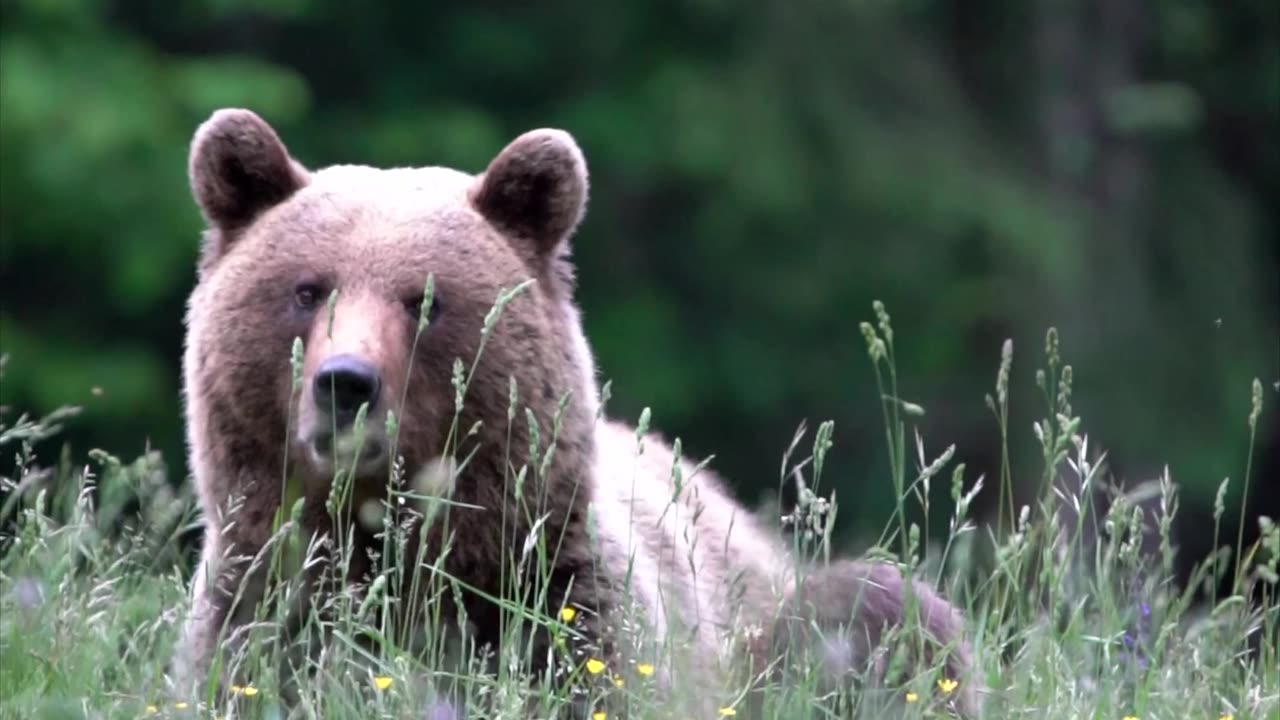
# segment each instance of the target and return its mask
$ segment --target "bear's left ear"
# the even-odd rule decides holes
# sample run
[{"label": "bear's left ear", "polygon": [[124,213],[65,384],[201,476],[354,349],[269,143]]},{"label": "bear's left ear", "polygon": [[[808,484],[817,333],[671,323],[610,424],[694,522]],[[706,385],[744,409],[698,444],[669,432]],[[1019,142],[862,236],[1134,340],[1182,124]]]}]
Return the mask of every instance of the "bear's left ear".
[{"label": "bear's left ear", "polygon": [[516,235],[519,241],[532,243],[532,249],[538,258],[547,258],[576,228],[584,214],[588,185],[586,164],[581,150],[569,134],[560,130],[542,129],[524,133],[504,148],[490,164],[471,191],[471,200],[479,212],[499,227]]}]

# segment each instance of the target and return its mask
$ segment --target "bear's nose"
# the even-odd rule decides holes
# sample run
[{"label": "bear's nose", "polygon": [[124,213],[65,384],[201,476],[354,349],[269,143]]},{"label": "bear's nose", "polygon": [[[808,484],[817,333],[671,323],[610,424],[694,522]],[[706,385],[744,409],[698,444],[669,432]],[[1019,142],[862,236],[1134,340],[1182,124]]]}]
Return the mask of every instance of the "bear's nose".
[{"label": "bear's nose", "polygon": [[336,422],[342,427],[353,421],[361,405],[367,403],[371,411],[376,405],[381,387],[381,383],[377,370],[368,362],[356,356],[344,354],[328,358],[319,367],[314,380],[314,399],[318,409],[333,414]]}]

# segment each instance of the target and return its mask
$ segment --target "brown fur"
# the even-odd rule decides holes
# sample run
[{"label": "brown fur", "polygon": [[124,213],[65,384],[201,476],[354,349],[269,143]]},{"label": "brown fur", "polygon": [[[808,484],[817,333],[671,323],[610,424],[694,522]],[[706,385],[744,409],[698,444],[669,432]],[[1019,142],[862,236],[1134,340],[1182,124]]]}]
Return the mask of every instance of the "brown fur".
[{"label": "brown fur", "polygon": [[[959,682],[950,701],[968,718],[976,715],[980,706],[979,680],[972,670],[972,657],[964,636],[963,615],[924,583],[912,579],[909,599],[902,571],[888,564],[840,561],[808,571],[800,582],[800,590],[788,599],[771,639],[770,651],[775,658],[790,652],[792,667],[821,667],[820,692],[829,693],[855,685],[890,687],[915,675],[922,667],[939,669],[941,677]],[[895,660],[901,661],[899,677],[888,677]]]},{"label": "brown fur", "polygon": [[[324,506],[335,471],[313,444],[333,420],[313,399],[313,381],[320,365],[340,354],[364,359],[377,371],[383,390],[368,414],[369,444],[387,446],[381,431],[390,408],[399,425],[398,451],[410,476],[442,455],[454,412],[453,363],[459,358],[468,367],[481,348],[481,326],[499,292],[532,277],[535,283],[506,307],[479,357],[457,428],[478,428],[464,451],[478,448],[451,489],[449,574],[484,593],[501,594],[499,569],[510,566],[539,517],[545,537],[561,540],[544,612],[576,605],[606,654],[624,652],[616,636],[626,607],[635,604],[655,637],[673,640],[652,655],[666,657],[659,679],[678,674],[702,695],[694,704],[723,701],[703,689],[728,676],[739,656],[723,636],[753,626],[766,636],[796,574],[784,545],[738,505],[714,476],[697,470],[657,437],[635,438],[632,428],[599,419],[595,368],[573,300],[567,241],[583,217],[588,187],[585,162],[573,139],[561,131],[537,130],[518,137],[478,177],[443,168],[391,169],[339,165],[311,173],[291,157],[271,127],[248,110],[222,110],[198,129],[191,148],[191,186],[209,226],[188,311],[184,374],[189,446],[206,532],[200,569],[193,583],[193,605],[175,670],[187,685],[201,683],[219,646],[229,650],[265,588],[262,571],[249,572],[247,558],[263,552],[280,499],[285,461],[303,487],[302,527],[318,537],[334,530]],[[830,571],[830,585],[804,586],[817,593],[821,621],[853,611],[870,632],[901,618],[901,583],[874,592],[866,604],[852,605],[849,591],[880,571],[852,564]],[[544,444],[559,423],[555,454],[542,475],[531,468],[520,496],[510,478],[531,460],[524,408],[532,412]],[[494,606],[468,593],[461,602],[479,642],[497,643],[499,622]],[[360,466],[352,489],[358,501],[384,494],[388,460],[385,453]],[[960,621],[942,600],[923,592],[930,612],[924,627],[960,642]],[[416,345],[417,307],[428,272],[434,277],[437,306]],[[296,337],[305,341],[300,383],[292,384],[289,350]],[[427,530],[425,563],[434,561],[445,540],[439,523]],[[365,582],[378,570],[358,551],[348,582]],[[520,414],[508,423],[510,379],[518,387]],[[335,288],[339,292],[330,323],[324,302]],[[357,544],[378,545],[372,534],[356,534]]]}]

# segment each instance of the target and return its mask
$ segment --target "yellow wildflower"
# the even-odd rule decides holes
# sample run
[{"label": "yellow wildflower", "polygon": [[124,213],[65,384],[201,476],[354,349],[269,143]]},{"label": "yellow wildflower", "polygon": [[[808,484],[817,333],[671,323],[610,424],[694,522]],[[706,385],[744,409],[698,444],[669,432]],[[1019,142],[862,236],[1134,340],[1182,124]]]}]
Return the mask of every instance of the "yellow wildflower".
[{"label": "yellow wildflower", "polygon": [[183,701],[179,701],[174,704],[175,708],[180,710],[185,709],[189,706],[187,702]]},{"label": "yellow wildflower", "polygon": [[948,694],[954,691],[958,686],[958,681],[947,678],[938,679],[938,687],[944,694]]},{"label": "yellow wildflower", "polygon": [[651,676],[654,672],[655,668],[652,664],[642,663],[637,665],[637,672],[643,676]]},{"label": "yellow wildflower", "polygon": [[232,685],[231,688],[232,693],[236,695],[243,695],[249,697],[255,696],[259,692],[257,688],[251,685],[244,686],[236,685]]},{"label": "yellow wildflower", "polygon": [[718,712],[721,717],[727,717],[736,716],[737,712],[735,708],[729,707],[721,707]]},{"label": "yellow wildflower", "polygon": [[568,623],[572,622],[577,614],[577,609],[570,607],[566,607],[560,610],[560,617],[563,622]]},{"label": "yellow wildflower", "polygon": [[153,715],[159,712],[157,705],[146,705],[145,711],[147,715]]},{"label": "yellow wildflower", "polygon": [[1138,716],[1132,715],[1127,715],[1121,720],[1139,720]]},{"label": "yellow wildflower", "polygon": [[386,690],[391,687],[393,683],[393,678],[386,676],[374,676],[372,680],[374,686],[379,690]]},{"label": "yellow wildflower", "polygon": [[917,693],[908,691],[905,695],[905,699],[907,703],[915,703],[920,699]]},{"label": "yellow wildflower", "polygon": [[1234,720],[1233,714],[1229,713],[1224,713],[1220,715],[1219,720]]},{"label": "yellow wildflower", "polygon": [[618,677],[614,679],[615,687],[619,688],[623,688],[625,683],[622,677]]},{"label": "yellow wildflower", "polygon": [[594,658],[590,658],[586,664],[587,671],[592,674],[598,674],[606,668],[606,664],[601,660]]},{"label": "yellow wildflower", "polygon": [[606,720],[607,714],[603,711],[598,711],[592,714],[592,720]]}]

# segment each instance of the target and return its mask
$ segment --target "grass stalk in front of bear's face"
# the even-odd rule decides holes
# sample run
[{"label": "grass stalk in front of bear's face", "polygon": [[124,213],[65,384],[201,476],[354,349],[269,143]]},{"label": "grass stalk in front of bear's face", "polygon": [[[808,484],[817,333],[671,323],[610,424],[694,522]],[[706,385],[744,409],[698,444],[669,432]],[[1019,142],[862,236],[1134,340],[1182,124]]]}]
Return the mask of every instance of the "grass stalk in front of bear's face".
[{"label": "grass stalk in front of bear's face", "polygon": [[[468,371],[464,371],[464,366],[460,358],[455,361],[451,381],[455,391],[454,409],[449,428],[441,445],[440,458],[447,459],[450,467],[454,465],[453,460],[462,442],[476,434],[477,427],[470,428],[465,435],[459,435],[465,397],[491,333],[507,304],[531,285],[532,280],[527,280],[511,290],[500,290],[494,304],[486,315],[480,331],[481,341]],[[423,332],[429,325],[429,311],[434,295],[434,275],[429,274],[424,289],[424,296],[405,381],[405,394],[401,401],[402,409],[407,401],[409,378],[412,373],[412,358]],[[445,525],[442,534],[447,537],[450,499],[434,492],[424,492],[418,500],[429,505],[425,519],[434,520],[443,511]],[[409,585],[410,605],[406,617],[414,617],[416,597],[422,597],[421,574],[416,572]],[[476,449],[472,449],[472,454],[454,469],[450,469],[447,480],[439,485],[443,487],[453,487],[455,478],[468,464]],[[418,529],[419,543],[416,556],[420,558],[427,548],[425,544],[429,528],[425,524]],[[393,448],[398,448],[398,436],[402,428],[396,426],[397,434],[391,441]]]},{"label": "grass stalk in front of bear's face", "polygon": [[395,414],[397,407],[403,415],[413,375],[412,371],[417,354],[418,346],[430,324],[431,309],[435,301],[435,280],[434,273],[428,273],[424,285],[417,324],[410,348],[402,390],[398,405],[388,409],[386,431],[390,447],[389,456],[394,464],[399,459],[399,426],[396,421]]}]

